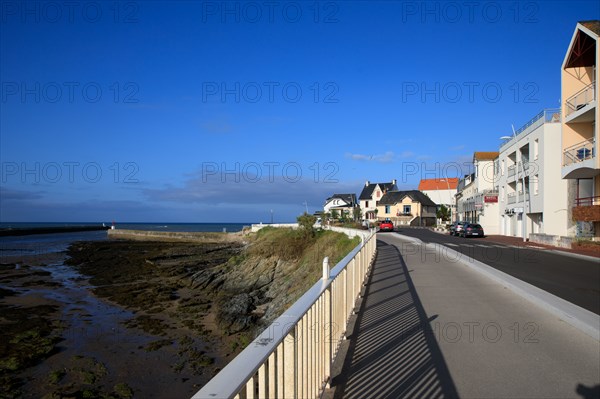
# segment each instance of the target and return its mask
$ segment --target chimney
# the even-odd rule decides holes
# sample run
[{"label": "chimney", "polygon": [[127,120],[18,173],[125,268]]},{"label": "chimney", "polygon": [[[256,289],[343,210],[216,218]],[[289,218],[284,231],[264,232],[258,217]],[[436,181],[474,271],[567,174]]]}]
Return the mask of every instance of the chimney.
[{"label": "chimney", "polygon": [[370,182],[367,180],[365,184],[365,186],[369,186]]},{"label": "chimney", "polygon": [[396,181],[397,183],[396,179],[392,179],[392,185],[396,185]]}]

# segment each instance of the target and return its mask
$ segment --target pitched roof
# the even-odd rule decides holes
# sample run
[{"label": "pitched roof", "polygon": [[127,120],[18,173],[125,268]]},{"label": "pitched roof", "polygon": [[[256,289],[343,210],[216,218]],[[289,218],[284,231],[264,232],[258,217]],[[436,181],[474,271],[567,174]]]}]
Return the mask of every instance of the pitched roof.
[{"label": "pitched roof", "polygon": [[436,204],[426,195],[420,191],[416,190],[409,190],[407,191],[392,191],[388,192],[383,196],[379,202],[379,205],[392,205],[402,201],[404,197],[408,196],[414,201],[420,202],[422,205],[429,206],[436,206]]},{"label": "pitched roof", "polygon": [[371,200],[372,196],[374,190],[378,185],[384,192],[391,191],[397,188],[395,181],[391,182],[385,183],[370,183],[365,185],[359,197],[360,200]]},{"label": "pitched roof", "polygon": [[347,203],[351,205],[353,205],[357,203],[356,196],[357,195],[353,193],[351,194],[334,194],[325,201],[325,203],[326,203],[333,199],[338,198],[343,200]]},{"label": "pitched roof", "polygon": [[475,152],[474,155],[474,159],[479,160],[492,160],[498,157],[499,156],[499,152]]},{"label": "pitched roof", "polygon": [[579,23],[588,29],[600,36],[600,21],[598,20],[590,20],[588,21],[579,21]]},{"label": "pitched roof", "polygon": [[418,190],[422,191],[437,190],[443,190],[456,189],[458,185],[458,178],[442,178],[440,179],[421,179],[420,184],[419,182]]}]

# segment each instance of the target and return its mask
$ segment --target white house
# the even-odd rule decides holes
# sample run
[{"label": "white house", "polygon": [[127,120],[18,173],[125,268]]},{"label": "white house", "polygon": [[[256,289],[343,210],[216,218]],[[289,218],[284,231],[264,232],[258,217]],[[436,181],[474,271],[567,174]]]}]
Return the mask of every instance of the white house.
[{"label": "white house", "polygon": [[496,177],[499,193],[500,234],[512,236],[529,238],[530,234],[541,234],[566,237],[568,205],[567,196],[568,182],[562,179],[561,170],[562,149],[561,144],[561,117],[560,109],[545,109],[513,134],[505,135],[495,167]]},{"label": "white house", "polygon": [[398,190],[395,178],[389,183],[372,183],[367,180],[359,197],[361,211],[364,219],[371,221],[377,220],[377,206],[382,197],[386,192]]},{"label": "white house", "polygon": [[337,211],[339,216],[353,217],[354,209],[358,207],[357,201],[356,194],[334,194],[326,200],[324,206],[324,213],[330,213],[334,210]]},{"label": "white house", "polygon": [[459,178],[435,178],[433,179],[421,179],[418,188],[418,190],[427,195],[432,201],[438,205],[443,205],[450,209],[451,215],[451,220],[453,219],[456,212],[455,197],[457,190]]},{"label": "white house", "polygon": [[499,234],[499,228],[498,193],[496,186],[494,168],[494,161],[498,156],[499,152],[475,152],[473,158],[473,174],[465,176],[464,178],[459,180],[456,197],[456,201],[458,220],[466,221],[481,224],[484,229],[485,234]]}]

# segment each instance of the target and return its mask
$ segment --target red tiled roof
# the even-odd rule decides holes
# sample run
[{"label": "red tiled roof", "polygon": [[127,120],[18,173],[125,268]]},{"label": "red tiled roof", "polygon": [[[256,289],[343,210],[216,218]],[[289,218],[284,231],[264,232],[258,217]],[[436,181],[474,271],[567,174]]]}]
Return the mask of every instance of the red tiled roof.
[{"label": "red tiled roof", "polygon": [[458,178],[442,178],[438,179],[422,179],[419,184],[418,190],[422,191],[435,190],[441,190],[456,189],[458,185]]},{"label": "red tiled roof", "polygon": [[481,160],[492,160],[498,157],[499,156],[499,152],[475,152],[474,155],[474,159]]}]

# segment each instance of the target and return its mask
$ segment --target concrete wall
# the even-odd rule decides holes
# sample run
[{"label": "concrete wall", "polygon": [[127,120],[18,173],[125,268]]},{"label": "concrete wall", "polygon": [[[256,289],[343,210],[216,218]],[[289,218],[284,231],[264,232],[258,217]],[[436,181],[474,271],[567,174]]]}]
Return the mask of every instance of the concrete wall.
[{"label": "concrete wall", "polygon": [[532,242],[548,245],[555,246],[568,249],[572,248],[572,243],[573,239],[569,237],[559,236],[555,235],[539,234],[529,234],[529,241]]},{"label": "concrete wall", "polygon": [[454,196],[458,190],[454,189],[446,189],[444,190],[422,190],[422,192],[428,196],[435,204],[441,205],[441,204],[454,206],[454,201],[455,203]]}]

